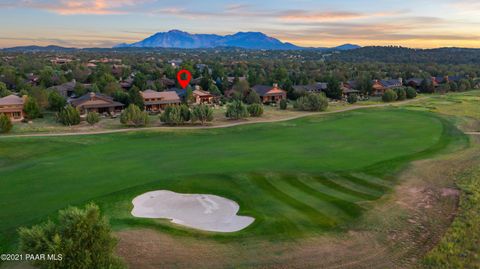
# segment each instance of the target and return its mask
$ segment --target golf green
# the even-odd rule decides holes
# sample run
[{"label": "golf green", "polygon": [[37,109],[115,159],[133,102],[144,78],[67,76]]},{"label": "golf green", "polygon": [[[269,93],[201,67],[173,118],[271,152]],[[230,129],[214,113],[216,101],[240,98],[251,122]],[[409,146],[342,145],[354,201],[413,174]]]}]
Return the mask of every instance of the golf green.
[{"label": "golf green", "polygon": [[172,232],[204,236],[212,235],[171,225],[167,221],[139,219],[130,216],[132,198],[146,191],[164,189],[187,193],[204,193],[220,195],[236,201],[241,205],[240,215],[256,217],[254,224],[242,231],[227,235],[213,235],[217,237],[255,236],[286,237],[341,229],[360,216],[365,209],[362,202],[375,200],[390,190],[394,183],[394,173],[409,161],[427,156],[444,148],[458,135],[455,128],[434,114],[397,108],[359,110],[326,116],[317,116],[277,123],[245,125],[230,128],[168,131],[149,131],[102,135],[0,139],[0,244],[7,249],[15,240],[17,227],[35,224],[69,205],[81,205],[90,201],[98,202],[115,227],[140,226],[158,227]]}]

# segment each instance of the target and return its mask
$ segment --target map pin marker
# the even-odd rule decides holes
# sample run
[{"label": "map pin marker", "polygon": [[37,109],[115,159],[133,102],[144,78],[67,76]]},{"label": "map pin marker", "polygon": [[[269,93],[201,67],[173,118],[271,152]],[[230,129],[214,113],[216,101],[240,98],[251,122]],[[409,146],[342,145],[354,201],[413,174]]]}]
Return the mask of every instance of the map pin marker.
[{"label": "map pin marker", "polygon": [[177,79],[181,87],[184,89],[188,86],[192,78],[190,71],[183,69],[177,73]]}]

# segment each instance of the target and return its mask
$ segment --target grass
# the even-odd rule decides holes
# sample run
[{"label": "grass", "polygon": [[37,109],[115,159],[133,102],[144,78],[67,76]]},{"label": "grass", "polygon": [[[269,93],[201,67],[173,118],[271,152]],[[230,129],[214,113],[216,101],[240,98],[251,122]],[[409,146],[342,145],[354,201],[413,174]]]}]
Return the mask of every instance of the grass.
[{"label": "grass", "polygon": [[[143,132],[88,136],[43,138],[6,138],[0,140],[0,237],[2,248],[13,248],[17,227],[35,224],[69,205],[80,205],[90,201],[98,202],[116,228],[141,226],[158,228],[176,234],[213,237],[222,240],[241,237],[264,237],[272,239],[290,239],[294,237],[342,230],[347,227],[366,210],[361,204],[378,198],[389,190],[394,183],[392,175],[411,160],[428,156],[444,148],[455,135],[454,128],[440,118],[426,112],[410,111],[399,107],[346,112],[334,115],[309,117],[286,122],[248,125],[222,129]],[[237,201],[241,207],[240,214],[256,217],[255,223],[243,231],[227,235],[204,233],[173,225],[164,220],[135,219],[130,215],[131,199],[147,190],[166,189],[187,193],[207,193],[221,195]]]}]

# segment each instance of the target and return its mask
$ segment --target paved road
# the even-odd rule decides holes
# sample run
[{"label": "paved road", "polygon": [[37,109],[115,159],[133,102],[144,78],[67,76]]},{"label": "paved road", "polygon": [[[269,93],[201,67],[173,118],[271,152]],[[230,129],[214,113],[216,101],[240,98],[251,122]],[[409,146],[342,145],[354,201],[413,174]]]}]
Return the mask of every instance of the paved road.
[{"label": "paved road", "polygon": [[130,132],[135,132],[149,130],[181,130],[204,129],[212,129],[232,127],[242,125],[262,123],[269,123],[286,121],[314,115],[323,115],[339,113],[349,111],[362,109],[401,105],[422,100],[429,97],[421,98],[399,102],[361,106],[351,106],[340,110],[324,112],[319,112],[305,113],[303,114],[285,118],[270,120],[248,121],[232,123],[214,126],[196,126],[174,127],[168,127],[164,126],[156,127],[134,128],[129,128],[110,130],[80,132],[52,133],[42,133],[10,135],[1,135],[0,138],[31,137],[51,137],[68,136],[89,135],[108,134]]}]

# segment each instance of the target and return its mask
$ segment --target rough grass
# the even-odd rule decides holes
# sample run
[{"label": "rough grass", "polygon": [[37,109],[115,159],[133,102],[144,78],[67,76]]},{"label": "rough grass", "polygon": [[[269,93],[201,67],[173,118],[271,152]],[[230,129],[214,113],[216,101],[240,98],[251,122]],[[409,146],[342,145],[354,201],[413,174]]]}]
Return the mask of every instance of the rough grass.
[{"label": "rough grass", "polygon": [[[446,131],[452,129],[447,123],[429,113],[415,112],[397,108],[347,112],[336,115],[311,117],[281,123],[261,124],[214,130],[148,132],[74,137],[40,138],[13,138],[0,140],[0,225],[1,243],[5,248],[11,246],[16,236],[15,230],[20,226],[33,224],[69,205],[80,205],[92,200],[100,204],[117,228],[138,226],[159,228],[172,233],[201,237],[213,237],[222,240],[241,237],[266,237],[272,239],[286,239],[306,235],[344,229],[365,210],[360,204],[364,201],[374,200],[388,191],[392,173],[411,160],[429,155],[442,149],[453,136]],[[224,196],[239,202],[241,209],[240,214],[253,216],[257,219],[253,225],[242,231],[227,235],[214,235],[191,230],[170,224],[166,221],[149,220],[133,218],[130,214],[132,198],[147,190],[166,189],[189,193],[209,193]]]}]

